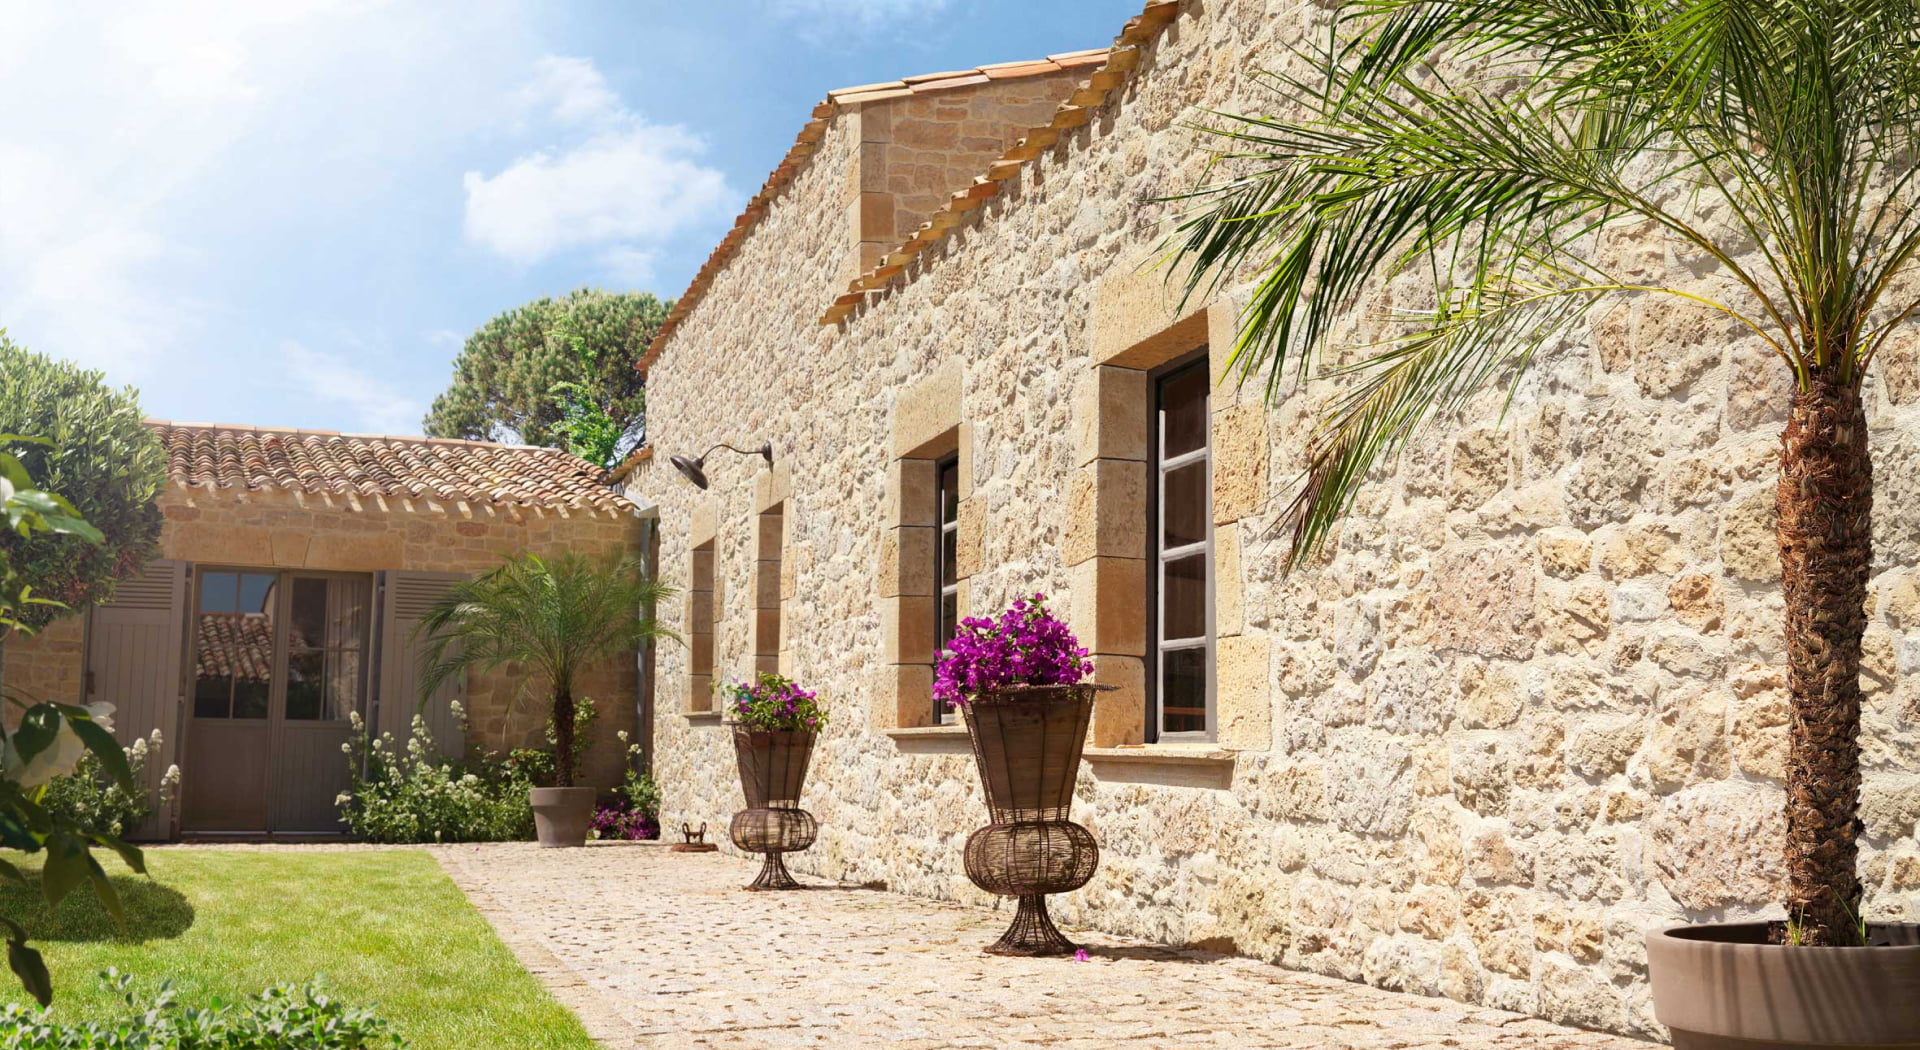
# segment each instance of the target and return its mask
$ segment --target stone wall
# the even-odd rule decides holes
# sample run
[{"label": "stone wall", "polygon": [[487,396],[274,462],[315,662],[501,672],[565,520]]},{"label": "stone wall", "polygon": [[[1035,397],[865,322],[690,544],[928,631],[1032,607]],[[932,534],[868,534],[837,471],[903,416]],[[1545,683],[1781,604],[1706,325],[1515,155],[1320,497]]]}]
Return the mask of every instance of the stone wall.
[{"label": "stone wall", "polygon": [[[1328,559],[1286,577],[1278,520],[1325,389],[1293,390],[1272,406],[1222,375],[1214,400],[1219,746],[1106,748],[1082,769],[1077,813],[1103,846],[1101,873],[1057,908],[1064,920],[1617,1031],[1654,1035],[1641,932],[1662,923],[1777,913],[1784,707],[1778,575],[1771,544],[1771,481],[1787,378],[1753,343],[1698,312],[1646,296],[1617,300],[1538,364],[1504,418],[1498,396],[1434,428],[1360,500]],[[1192,186],[1206,158],[1189,126],[1210,111],[1270,108],[1242,74],[1320,27],[1318,7],[1260,0],[1191,1],[1092,124],[1068,136],[872,304],[838,327],[814,324],[834,294],[834,255],[818,236],[855,143],[849,114],[665,346],[649,377],[650,433],[663,454],[772,440],[784,495],[782,658],[834,711],[805,797],[823,830],[794,869],[936,897],[984,901],[961,871],[960,844],[985,816],[963,741],[942,728],[901,728],[896,634],[900,415],[943,369],[956,368],[965,469],[959,557],[971,609],[986,613],[1035,590],[1052,594],[1121,675],[1135,643],[1120,597],[1132,538],[1099,531],[1125,509],[1129,454],[1103,445],[1099,430],[1126,406],[1102,385],[1230,332],[1235,296],[1177,311],[1142,267],[1166,210],[1141,202]],[[1868,635],[1865,848],[1870,915],[1920,918],[1920,689],[1907,681],[1920,662],[1920,363],[1910,338],[1877,365],[1870,410],[1878,460],[1873,625]],[[662,572],[684,586],[695,525],[715,538],[715,675],[737,678],[752,666],[755,501],[772,481],[755,458],[715,456],[709,493],[660,472],[644,488],[663,508]],[[656,769],[666,793],[665,820],[723,827],[741,801],[725,732],[710,714],[684,715],[685,653],[662,647]],[[1625,232],[1595,249],[1653,279],[1692,280],[1696,262],[1649,234]],[[1422,294],[1411,286],[1378,290],[1373,303]]]},{"label": "stone wall", "polygon": [[[498,564],[501,555],[523,551],[549,555],[571,550],[597,557],[610,549],[638,550],[640,521],[630,516],[475,506],[464,509],[415,503],[411,509],[358,499],[267,493],[210,492],[170,486],[160,498],[164,518],[161,557],[211,565],[365,572],[388,570],[476,573]],[[46,697],[79,698],[83,671],[83,617],[62,619],[40,635],[7,646],[7,683]],[[586,676],[582,693],[595,699],[600,724],[582,776],[589,782],[609,787],[623,776],[625,754],[614,733],[633,724],[638,668],[633,654],[612,659]],[[544,731],[538,706],[518,696],[523,678],[506,670],[470,676],[467,693],[473,743],[493,749],[544,744]]]}]

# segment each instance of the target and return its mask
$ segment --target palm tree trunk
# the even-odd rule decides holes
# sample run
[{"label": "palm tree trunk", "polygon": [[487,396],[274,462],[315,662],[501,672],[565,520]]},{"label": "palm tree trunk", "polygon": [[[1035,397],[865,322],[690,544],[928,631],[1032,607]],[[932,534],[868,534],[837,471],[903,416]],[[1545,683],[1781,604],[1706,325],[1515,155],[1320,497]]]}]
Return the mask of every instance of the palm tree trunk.
[{"label": "palm tree trunk", "polygon": [[1861,782],[1859,736],[1862,694],[1859,680],[1871,546],[1872,477],[1865,414],[1857,380],[1820,373],[1792,399],[1783,440],[1777,502],[1792,718],[1786,767],[1787,903],[1791,938],[1808,945],[1852,945],[1861,941],[1857,921],[1862,893],[1857,874],[1858,809]]},{"label": "palm tree trunk", "polygon": [[569,687],[556,687],[552,707],[556,770],[555,787],[570,787],[574,785],[574,746],[576,723],[576,706]]}]

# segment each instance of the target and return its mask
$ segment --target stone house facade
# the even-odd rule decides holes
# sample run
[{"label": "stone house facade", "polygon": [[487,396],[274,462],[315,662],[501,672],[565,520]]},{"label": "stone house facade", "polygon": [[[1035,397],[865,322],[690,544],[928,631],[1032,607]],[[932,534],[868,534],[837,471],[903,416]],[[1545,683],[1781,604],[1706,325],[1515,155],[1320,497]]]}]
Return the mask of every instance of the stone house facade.
[{"label": "stone house facade", "polygon": [[[1013,144],[929,210],[869,174],[873,149],[916,98],[914,80],[832,96],[690,288],[647,358],[651,441],[664,454],[771,441],[776,459],[711,458],[707,492],[659,469],[634,482],[661,508],[661,571],[685,593],[667,617],[690,644],[662,647],[655,742],[666,822],[722,827],[742,801],[715,698],[719,682],[774,665],[819,691],[832,713],[805,796],[822,832],[794,869],[919,895],[986,902],[962,872],[961,843],[985,818],[963,730],[937,721],[929,686],[942,624],[1045,591],[1091,650],[1103,683],[1076,809],[1104,850],[1099,874],[1054,909],[1061,920],[1630,1034],[1658,1035],[1645,978],[1642,931],[1680,921],[1776,914],[1785,697],[1771,483],[1788,379],[1757,345],[1704,315],[1649,296],[1616,300],[1537,366],[1514,405],[1435,424],[1395,467],[1366,488],[1329,557],[1287,576],[1278,526],[1326,390],[1292,389],[1273,402],[1225,373],[1243,285],[1182,307],[1152,264],[1175,206],[1146,203],[1195,186],[1208,159],[1196,125],[1214,111],[1259,111],[1276,103],[1244,76],[1325,27],[1320,7],[1262,0],[1151,2],[1106,54],[1079,55],[1046,120],[1007,113],[996,136]],[[1865,873],[1874,916],[1920,917],[1920,417],[1920,351],[1911,339],[1881,360],[1870,394],[1880,482],[1867,684]],[[1687,261],[1654,236],[1626,231],[1596,246],[1614,266],[1682,281]],[[890,194],[895,245],[876,250],[863,219]],[[1379,288],[1378,304],[1423,289]]]},{"label": "stone house facade", "polygon": [[[416,713],[425,718],[443,751],[544,746],[542,712],[515,668],[470,675],[423,705],[418,697],[414,620],[450,580],[492,569],[505,554],[640,552],[651,524],[601,469],[557,450],[483,443],[152,421],[167,450],[171,481],[159,499],[164,518],[159,557],[142,576],[122,583],[114,602],[56,622],[37,635],[8,643],[7,686],[39,698],[116,703],[116,734],[126,743],[160,729],[163,748],[149,766],[150,779],[177,762],[184,773],[179,798],[141,837],[230,832],[324,833],[338,830],[334,796],[346,786],[347,764],[340,752],[350,711],[404,743]],[[615,731],[636,732],[641,679],[636,653],[593,668],[580,692],[594,699],[599,722],[583,768],[584,782],[610,787],[623,777],[626,757]],[[464,738],[447,700],[460,700],[469,715]]]}]

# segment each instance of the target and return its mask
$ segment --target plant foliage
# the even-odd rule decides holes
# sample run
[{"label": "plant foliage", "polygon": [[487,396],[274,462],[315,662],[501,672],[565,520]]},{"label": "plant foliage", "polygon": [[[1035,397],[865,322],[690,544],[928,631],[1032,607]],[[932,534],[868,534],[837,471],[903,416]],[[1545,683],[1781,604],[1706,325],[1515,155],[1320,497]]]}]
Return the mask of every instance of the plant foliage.
[{"label": "plant foliage", "polygon": [[527,552],[507,557],[500,566],[473,580],[458,583],[423,616],[415,633],[425,639],[421,693],[423,702],[452,677],[472,669],[485,671],[511,664],[526,669],[530,678],[522,681],[522,696],[531,680],[546,687],[546,707],[556,755],[556,786],[570,786],[574,783],[577,689],[580,674],[595,663],[630,651],[649,638],[674,637],[652,616],[656,605],[673,591],[642,574],[638,558],[614,550],[598,560],[572,551],[547,559]]},{"label": "plant foliage", "polygon": [[101,975],[126,1003],[126,1016],[111,1023],[62,1024],[48,1011],[35,1011],[13,1003],[0,1008],[0,1050],[403,1050],[406,1044],[372,1011],[348,1006],[329,997],[317,983],[298,989],[290,985],[277,985],[243,1002],[194,1007],[181,1003],[170,985],[163,983],[151,997],[135,992],[132,977],[111,969]]},{"label": "plant foliage", "polygon": [[37,628],[70,611],[111,598],[116,581],[137,573],[157,551],[162,519],[155,501],[166,478],[165,454],[155,434],[145,426],[134,390],[107,388],[101,373],[33,353],[11,342],[0,331],[0,435],[32,435],[37,441],[0,437],[12,488],[24,488],[19,478],[30,475],[44,491],[61,496],[59,507],[39,506],[39,513],[90,523],[86,529],[20,529],[9,511],[9,530],[0,531],[0,562],[10,566],[15,588],[30,588],[35,601],[15,610],[16,619]]},{"label": "plant foliage", "polygon": [[455,362],[453,383],[436,399],[423,424],[429,436],[529,443],[562,447],[593,462],[609,467],[643,440],[645,399],[638,363],[672,306],[648,293],[620,293],[582,288],[561,299],[543,298],[496,316],[470,336]]}]

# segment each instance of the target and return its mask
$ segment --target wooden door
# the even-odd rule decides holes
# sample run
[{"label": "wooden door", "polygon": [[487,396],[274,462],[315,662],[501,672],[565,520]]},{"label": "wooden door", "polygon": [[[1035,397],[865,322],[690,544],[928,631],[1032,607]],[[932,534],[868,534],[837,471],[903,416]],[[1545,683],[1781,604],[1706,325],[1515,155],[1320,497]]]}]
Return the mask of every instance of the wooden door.
[{"label": "wooden door", "polygon": [[260,570],[206,569],[197,572],[194,589],[193,642],[188,694],[189,722],[183,780],[183,829],[192,832],[264,832],[269,830],[269,770],[272,739],[271,720],[280,672],[280,573]]},{"label": "wooden door", "polygon": [[112,702],[115,735],[124,747],[161,732],[161,748],[149,752],[142,780],[155,803],[154,811],[139,827],[128,830],[128,839],[155,840],[170,838],[174,824],[173,803],[159,799],[161,780],[168,766],[176,763],[182,723],[182,658],[185,646],[185,616],[188,592],[186,563],[164,559],[152,562],[138,575],[118,584],[114,600],[90,609],[87,634],[85,688],[87,702]]},{"label": "wooden door", "polygon": [[289,573],[283,576],[280,676],[270,713],[271,757],[269,825],[274,832],[325,833],[343,831],[336,798],[350,787],[350,765],[342,747],[352,736],[351,715],[364,712],[369,664],[368,646],[372,601],[372,579],[364,575]]}]

